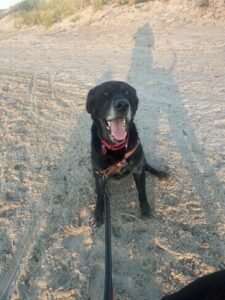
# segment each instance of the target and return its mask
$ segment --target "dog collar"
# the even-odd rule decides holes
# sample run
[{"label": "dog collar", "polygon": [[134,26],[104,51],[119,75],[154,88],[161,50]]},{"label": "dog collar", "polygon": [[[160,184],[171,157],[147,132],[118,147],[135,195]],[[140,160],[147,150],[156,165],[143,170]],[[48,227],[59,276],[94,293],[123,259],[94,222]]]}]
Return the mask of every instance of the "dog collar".
[{"label": "dog collar", "polygon": [[103,155],[105,155],[107,151],[107,149],[113,151],[117,151],[124,148],[127,148],[129,139],[129,134],[127,134],[127,136],[125,140],[120,143],[119,143],[112,145],[105,141],[106,140],[101,139],[102,147],[101,151]]},{"label": "dog collar", "polygon": [[111,165],[105,169],[99,169],[95,170],[95,173],[99,175],[101,175],[106,178],[107,178],[112,175],[116,174],[120,174],[121,176],[123,168],[128,164],[128,161],[127,161],[136,151],[140,144],[140,140],[138,139],[137,143],[134,147],[134,148],[129,151],[125,153],[124,157],[119,161]]}]

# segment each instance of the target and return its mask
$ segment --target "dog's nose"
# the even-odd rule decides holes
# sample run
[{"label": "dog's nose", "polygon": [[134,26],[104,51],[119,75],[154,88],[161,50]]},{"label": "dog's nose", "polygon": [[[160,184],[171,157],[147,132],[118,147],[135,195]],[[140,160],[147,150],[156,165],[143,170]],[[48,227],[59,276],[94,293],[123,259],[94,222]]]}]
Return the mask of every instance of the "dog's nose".
[{"label": "dog's nose", "polygon": [[125,99],[116,99],[114,103],[114,105],[115,109],[119,112],[126,112],[128,109],[129,108],[129,104],[127,100]]}]

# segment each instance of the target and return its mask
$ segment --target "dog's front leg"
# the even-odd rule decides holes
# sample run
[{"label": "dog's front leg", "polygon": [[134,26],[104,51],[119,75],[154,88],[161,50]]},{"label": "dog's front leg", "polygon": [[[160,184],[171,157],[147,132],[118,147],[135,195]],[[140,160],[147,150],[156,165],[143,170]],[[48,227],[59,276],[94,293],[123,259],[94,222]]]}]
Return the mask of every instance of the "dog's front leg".
[{"label": "dog's front leg", "polygon": [[138,170],[138,171],[133,173],[134,178],[138,192],[138,194],[140,205],[142,216],[149,217],[150,217],[151,213],[151,209],[148,203],[147,199],[146,190],[146,185],[145,187],[146,181],[146,179],[145,170],[143,166],[142,170]]},{"label": "dog's front leg", "polygon": [[104,197],[106,181],[105,177],[101,175],[95,174],[96,193],[97,199],[96,201],[95,216],[96,225],[99,226],[103,224],[103,220],[104,202]]}]

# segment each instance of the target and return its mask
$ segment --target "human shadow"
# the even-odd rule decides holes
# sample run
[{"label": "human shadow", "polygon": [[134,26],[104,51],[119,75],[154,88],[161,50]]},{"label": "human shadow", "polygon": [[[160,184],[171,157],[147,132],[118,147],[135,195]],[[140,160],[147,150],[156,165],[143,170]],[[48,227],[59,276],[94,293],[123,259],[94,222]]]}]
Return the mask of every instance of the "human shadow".
[{"label": "human shadow", "polygon": [[[139,29],[134,36],[134,46],[131,64],[127,77],[129,82],[137,88],[138,94],[141,101],[137,119],[138,127],[141,128],[140,133],[141,138],[148,161],[159,165],[159,156],[163,163],[168,163],[172,169],[170,170],[177,179],[184,177],[184,183],[190,186],[191,192],[191,196],[185,195],[185,188],[182,184],[178,185],[179,190],[177,192],[183,197],[187,197],[187,201],[197,197],[199,206],[203,209],[205,220],[205,225],[193,222],[192,211],[187,208],[186,215],[191,214],[187,224],[182,224],[182,220],[181,216],[177,216],[177,221],[181,227],[189,231],[195,236],[202,235],[213,243],[213,236],[217,235],[218,241],[215,246],[215,250],[222,259],[224,256],[224,243],[219,235],[219,228],[223,219],[222,211],[224,211],[225,196],[223,183],[216,173],[216,171],[210,164],[197,137],[182,96],[173,75],[173,71],[177,62],[176,54],[173,55],[173,60],[169,69],[161,68],[155,68],[153,58],[153,50],[155,46],[155,40],[154,35],[148,23],[147,23]],[[180,166],[176,160],[165,162],[169,158],[168,151],[172,151],[179,161]],[[216,203],[222,208],[220,211],[215,209],[214,203]],[[163,141],[159,140],[162,133],[162,127],[164,134]],[[155,198],[154,190],[152,185],[151,196]],[[174,226],[174,221],[168,221],[169,225]],[[218,268],[222,263],[221,260],[214,268]],[[170,202],[170,198],[165,203],[166,207]],[[162,220],[167,218],[165,215]],[[175,245],[171,245],[171,249]]]},{"label": "human shadow", "polygon": [[[176,57],[174,54],[174,60],[170,69],[154,68],[153,65],[152,48],[154,48],[154,36],[150,28],[149,24],[146,24],[138,30],[134,37],[135,43],[132,57],[132,61],[128,76],[128,80],[136,85],[141,99],[144,102],[139,109],[140,111],[139,115],[144,113],[148,116],[144,118],[139,117],[138,121],[145,129],[142,134],[144,135],[143,143],[147,146],[147,157],[150,152],[150,159],[157,160],[157,145],[158,133],[160,126],[160,120],[162,116],[166,117],[168,122],[171,135],[176,144],[178,150],[182,157],[182,163],[187,167],[191,167],[193,171],[190,175],[190,179],[200,195],[204,198],[204,194],[207,195],[207,191],[214,186],[220,186],[221,190],[218,201],[223,205],[224,193],[224,187],[204,154],[202,147],[199,143],[192,125],[187,109],[184,104],[182,97],[173,75],[173,70],[176,64]],[[205,187],[205,192],[199,191],[203,187],[196,186],[196,180],[198,176],[205,176],[209,177],[213,181]],[[211,219],[212,215],[207,217],[209,223]],[[137,76],[141,71],[142,77]],[[148,130],[147,135],[145,130]]]}]

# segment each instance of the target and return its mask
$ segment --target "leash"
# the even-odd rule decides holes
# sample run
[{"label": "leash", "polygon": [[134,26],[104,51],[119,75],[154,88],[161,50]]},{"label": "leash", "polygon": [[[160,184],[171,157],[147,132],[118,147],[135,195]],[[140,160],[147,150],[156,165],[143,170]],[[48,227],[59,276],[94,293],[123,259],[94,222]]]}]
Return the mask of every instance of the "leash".
[{"label": "leash", "polygon": [[[103,300],[114,300],[113,290],[112,273],[112,262],[111,239],[111,224],[110,205],[110,201],[107,190],[105,191],[103,196],[104,200],[105,232],[105,269],[104,292],[104,296]],[[112,175],[117,173],[121,174],[123,168],[128,164],[127,159],[131,157],[136,151],[140,144],[139,138],[134,148],[129,151],[126,151],[124,156],[122,160],[118,161],[104,170],[95,170],[96,174],[102,175],[106,178]],[[122,148],[127,148],[128,142],[128,136],[126,140],[122,145],[119,145],[119,147],[109,148],[107,144],[102,142],[103,148],[102,154],[105,155],[106,153],[106,148],[107,148],[113,151],[116,151]]]},{"label": "leash", "polygon": [[111,223],[110,206],[110,202],[107,191],[104,194],[104,202],[105,222],[105,273],[104,292],[104,296],[103,300],[112,300],[114,299],[113,294],[112,270],[112,263],[111,242]]}]

